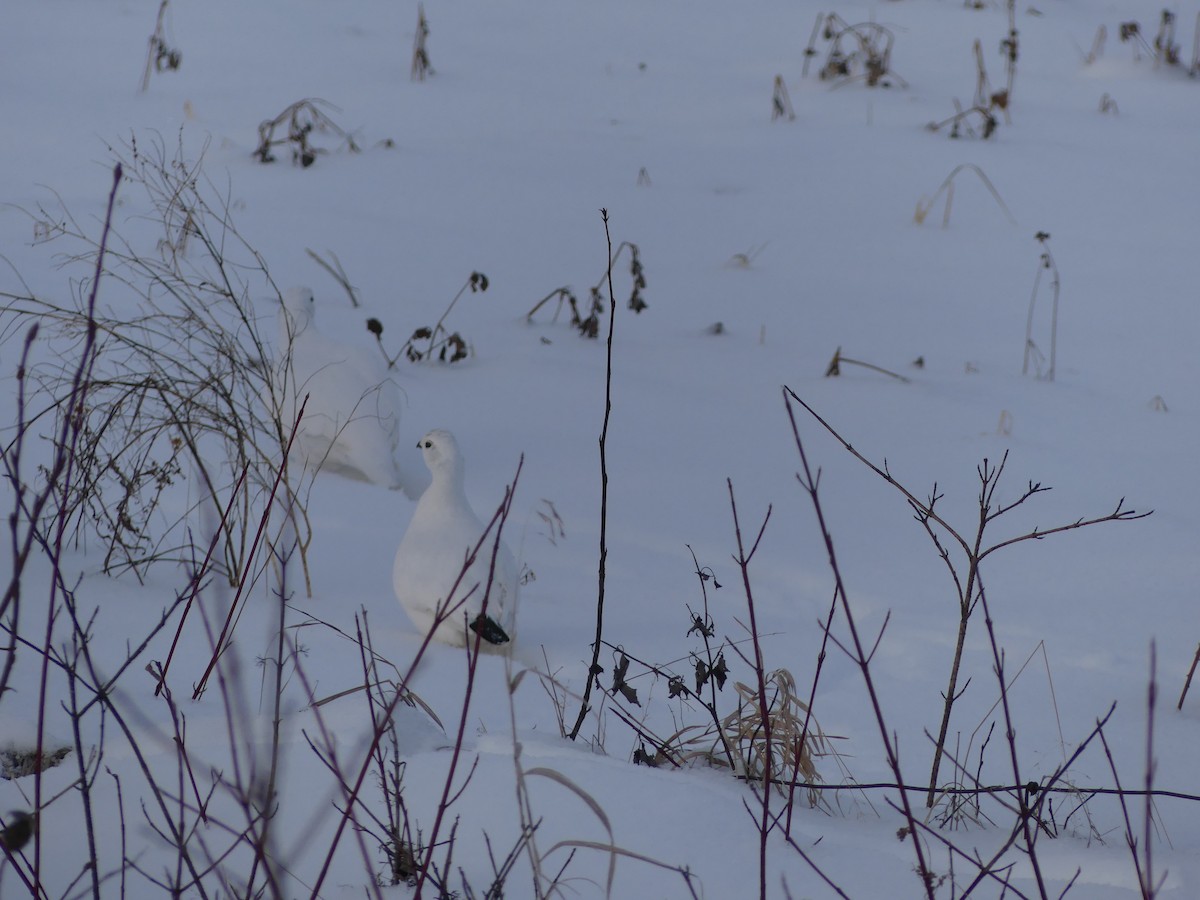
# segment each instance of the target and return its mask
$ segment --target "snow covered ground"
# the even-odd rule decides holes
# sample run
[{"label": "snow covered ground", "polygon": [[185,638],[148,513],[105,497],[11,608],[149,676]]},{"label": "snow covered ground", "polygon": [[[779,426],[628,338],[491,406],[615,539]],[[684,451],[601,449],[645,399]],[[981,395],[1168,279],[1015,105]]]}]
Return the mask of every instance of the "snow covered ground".
[{"label": "snow covered ground", "polygon": [[[1039,807],[1032,858],[1021,829],[973,896],[1144,897],[1118,799],[1089,789],[1147,787],[1147,700],[1154,652],[1153,787],[1192,797],[1156,797],[1148,830],[1143,797],[1126,798],[1138,862],[1158,898],[1200,897],[1200,685],[1175,709],[1200,636],[1200,477],[1193,458],[1200,443],[1198,79],[1188,77],[1199,6],[1174,5],[1179,66],[1154,60],[1160,9],[1124,0],[1018,2],[1016,82],[991,138],[926,129],[974,102],[978,38],[993,92],[1005,88],[1006,5],[935,0],[839,4],[843,23],[893,41],[887,87],[817,78],[832,43],[818,36],[804,77],[805,49],[822,6],[808,2],[427,3],[429,77],[410,78],[418,4],[357,0],[323,3],[169,2],[162,36],[181,64],[141,82],[158,2],[9,0],[0,14],[0,292],[0,423],[9,460],[18,430],[17,377],[32,296],[65,307],[87,296],[94,257],[61,232],[66,213],[98,240],[117,157],[127,162],[113,217],[114,244],[212,277],[212,264],[179,219],[167,234],[130,161],[156,159],[227,216],[272,280],[231,240],[227,249],[247,302],[273,343],[279,288],[312,286],[323,331],[380,356],[365,320],[376,317],[391,355],[417,327],[434,325],[473,271],[487,275],[487,291],[466,291],[444,321],[472,350],[461,362],[397,361],[405,450],[432,427],[450,428],[464,451],[468,497],[485,521],[521,467],[503,538],[528,569],[511,656],[480,656],[466,712],[467,654],[423,641],[392,594],[392,557],[416,505],[400,492],[323,473],[308,493],[310,598],[294,561],[283,589],[291,593],[277,754],[272,755],[280,580],[263,553],[219,671],[200,700],[190,700],[214,650],[198,612],[186,621],[167,676],[183,741],[146,665],[166,662],[190,576],[175,562],[110,579],[99,540],[67,544],[59,564],[93,657],[72,681],[58,663],[73,657],[71,616],[39,546],[0,611],[17,658],[0,705],[0,746],[22,748],[75,748],[56,769],[0,782],[0,811],[40,809],[40,835],[0,868],[0,895],[57,897],[154,897],[179,884],[186,896],[404,897],[373,835],[339,829],[355,777],[365,775],[352,820],[386,819],[376,768],[366,759],[373,725],[363,683],[356,615],[384,657],[426,706],[398,707],[395,733],[418,868],[453,765],[452,793],[432,854],[448,891],[481,896],[528,820],[538,824],[504,884],[504,896],[655,897],[959,897],[1015,831],[1014,794],[981,800],[981,814],[947,823],[911,791],[930,887],[922,880],[895,789],[825,792],[814,809],[801,791],[760,850],[762,792],[719,767],[634,764],[683,728],[713,724],[698,699],[669,697],[669,675],[692,687],[705,644],[691,625],[706,602],[691,553],[705,569],[713,648],[724,642],[729,679],[715,698],[721,718],[738,711],[734,682],[756,685],[749,622],[728,486],[748,545],[771,513],[748,571],[765,673],[786,668],[807,701],[835,585],[784,403],[784,385],[922,501],[972,540],[979,517],[977,466],[1009,456],[994,502],[1015,502],[1032,482],[1049,487],[991,525],[984,544],[1125,509],[1155,513],[997,549],[981,566],[1015,730],[1011,752],[982,608],[970,618],[946,748],[969,773],[944,760],[938,783],[1005,785],[1030,781],[1077,789]],[[960,621],[954,580],[905,500],[792,402],[855,621],[866,642],[884,724],[907,785],[927,785]],[[893,783],[878,723],[839,608],[812,709],[838,754],[814,761],[825,785]],[[595,638],[608,305],[604,208],[614,247],[631,241],[645,270],[644,312],[629,311],[629,251],[612,268],[617,307],[612,352],[602,673],[577,741],[564,739],[579,710]],[[259,123],[311,97],[362,151],[326,132],[311,166],[255,160]],[[1060,278],[1054,379],[1021,374],[1031,293],[1040,272],[1032,336],[1048,367],[1052,270],[1039,267],[1048,248]],[[585,307],[594,284],[605,302],[596,341],[581,336],[544,296],[567,286]],[[114,321],[134,316],[142,283],[100,279],[97,306]],[[50,453],[51,414],[27,428],[21,471],[33,490]],[[32,360],[73,365],[79,348],[44,317]],[[153,523],[200,500],[199,474],[185,467]],[[72,718],[70,686],[81,692],[121,671],[109,697]],[[305,250],[340,260],[362,303],[359,308]],[[913,214],[960,164],[945,228],[944,192],[920,225]],[[217,577],[199,596],[213,622],[233,597]],[[621,654],[622,647],[639,706],[611,688]],[[201,558],[216,520],[210,508],[190,521]],[[824,377],[836,350],[905,377],[906,382],[848,362]],[[795,117],[772,118],[772,84],[779,75]],[[1058,774],[1115,702],[1104,730],[1113,765],[1096,737]],[[262,789],[275,758],[277,797],[239,796],[239,786]],[[227,500],[236,477],[213,458]],[[1118,38],[1134,19],[1147,46]],[[0,509],[18,502],[8,477]],[[141,647],[167,607],[171,620]],[[1103,25],[1103,52],[1086,60]]]}]

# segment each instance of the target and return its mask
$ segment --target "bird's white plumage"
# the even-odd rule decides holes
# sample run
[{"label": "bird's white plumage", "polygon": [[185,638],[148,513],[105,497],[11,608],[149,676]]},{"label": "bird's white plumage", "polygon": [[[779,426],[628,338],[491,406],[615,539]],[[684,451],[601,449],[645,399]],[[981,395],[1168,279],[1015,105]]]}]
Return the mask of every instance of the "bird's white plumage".
[{"label": "bird's white plumage", "polygon": [[314,293],[304,286],[284,291],[279,319],[278,371],[284,386],[282,400],[285,425],[295,419],[307,394],[308,400],[293,448],[293,456],[310,469],[335,472],[347,477],[403,490],[411,499],[418,497],[427,480],[418,467],[404,464],[399,460],[402,395],[383,363],[363,347],[356,347],[321,334],[316,327]]},{"label": "bird's white plumage", "polygon": [[[429,433],[418,442],[433,481],[422,495],[394,558],[393,585],[400,603],[421,633],[428,633],[448,603],[453,606],[465,597],[463,605],[435,627],[433,638],[459,647],[475,636],[466,628],[483,610],[486,594],[486,615],[511,638],[514,632],[519,572],[514,557],[502,541],[497,548],[494,529],[483,542],[470,567],[462,573],[469,553],[478,545],[486,527],[470,506],[465,492],[463,459],[453,434],[440,428]],[[492,570],[493,548],[496,562]]]}]

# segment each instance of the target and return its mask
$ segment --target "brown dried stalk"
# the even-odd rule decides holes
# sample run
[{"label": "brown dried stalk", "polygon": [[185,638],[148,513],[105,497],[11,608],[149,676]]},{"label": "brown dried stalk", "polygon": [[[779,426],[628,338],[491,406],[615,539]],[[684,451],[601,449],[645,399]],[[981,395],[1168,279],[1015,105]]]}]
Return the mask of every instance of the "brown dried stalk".
[{"label": "brown dried stalk", "polygon": [[942,195],[946,195],[942,224],[944,229],[949,226],[951,213],[955,179],[961,171],[971,171],[975,173],[993,197],[1009,221],[1015,225],[1016,221],[988,176],[976,164],[964,163],[955,167],[943,181],[931,198],[927,200],[923,197],[918,201],[913,220],[919,225],[923,224],[927,216]]}]

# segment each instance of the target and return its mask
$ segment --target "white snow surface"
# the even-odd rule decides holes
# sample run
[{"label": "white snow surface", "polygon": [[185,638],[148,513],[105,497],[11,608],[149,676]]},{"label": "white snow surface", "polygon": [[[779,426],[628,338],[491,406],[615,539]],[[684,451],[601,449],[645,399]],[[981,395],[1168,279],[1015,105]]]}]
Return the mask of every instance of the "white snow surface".
[{"label": "white snow surface", "polygon": [[[1046,895],[1105,900],[1141,896],[1118,801],[1088,788],[1145,788],[1150,751],[1154,787],[1200,796],[1200,684],[1175,708],[1200,637],[1200,253],[1200,80],[1186,77],[1199,5],[1175,5],[1183,68],[1162,66],[1117,39],[1120,23],[1136,18],[1152,39],[1160,7],[1123,0],[1018,2],[1020,53],[1009,115],[987,141],[926,130],[973,98],[978,38],[994,89],[1003,83],[1004,3],[922,0],[838,5],[848,23],[876,21],[895,35],[891,64],[904,86],[832,85],[817,78],[827,42],[802,76],[805,46],[822,6],[808,1],[428,2],[430,78],[409,79],[417,3],[171,1],[164,22],[183,63],[138,92],[157,1],[8,0],[0,14],[0,292],[68,300],[92,271],[38,231],[26,211],[61,202],[94,237],[100,232],[116,148],[159,142],[201,170],[277,283],[314,285],[323,334],[375,353],[363,321],[377,316],[393,354],[415,329],[434,324],[471,271],[486,273],[489,291],[464,295],[445,321],[474,351],[456,364],[399,360],[404,436],[444,425],[471,451],[467,495],[476,510],[495,510],[523,459],[504,539],[530,571],[512,651],[478,658],[468,710],[465,650],[431,642],[407,684],[422,703],[396,711],[412,827],[429,836],[465,724],[442,841],[457,820],[450,889],[482,892],[520,831],[515,772],[523,771],[545,873],[567,865],[565,897],[687,897],[724,898],[760,895],[758,795],[722,768],[634,765],[634,752],[710,719],[698,700],[668,696],[670,674],[691,686],[705,645],[691,625],[708,604],[715,636],[750,657],[748,583],[766,670],[789,669],[807,701],[835,585],[782,396],[785,384],[860,451],[973,537],[981,463],[1008,459],[995,501],[1012,503],[1031,482],[1050,487],[994,524],[989,543],[1127,507],[1154,515],[1015,544],[987,557],[982,570],[997,645],[1003,654],[1016,753],[1010,752],[983,610],[971,618],[947,749],[986,785],[1046,780],[1076,751],[1103,717],[1113,765],[1094,738],[1071,763],[1050,820],[1036,847]],[[387,487],[320,474],[308,496],[310,598],[293,563],[286,583],[263,561],[220,667],[227,687],[190,699],[213,653],[201,616],[187,621],[168,676],[197,786],[183,780],[170,711],[145,666],[166,660],[177,617],[142,649],[139,642],[189,580],[185,570],[159,566],[144,582],[101,574],[102,546],[69,546],[62,573],[87,621],[96,672],[113,673],[137,650],[112,692],[130,735],[93,707],[80,723],[80,746],[101,754],[90,796],[103,897],[159,897],[177,858],[159,834],[166,816],[146,787],[145,769],[189,802],[269,750],[280,589],[291,595],[286,633],[302,646],[284,681],[278,806],[271,843],[280,897],[410,897],[407,886],[374,887],[384,861],[371,837],[336,835],[346,795],[312,745],[327,735],[350,782],[366,766],[373,716],[365,698],[355,619],[368,621],[375,652],[406,674],[424,640],[393,597],[390,563],[417,505]],[[904,499],[796,406],[796,425],[820,481],[820,502],[906,784],[927,784],[957,632],[958,603],[950,573]],[[818,809],[801,801],[766,841],[765,896],[924,897],[895,790],[826,792]],[[840,756],[815,760],[826,784],[891,782],[878,723],[839,610],[813,699],[813,713]],[[36,549],[22,583],[17,668],[0,706],[0,748],[35,741],[39,711],[54,743],[73,743],[66,680],[53,664],[40,687],[51,570]],[[42,777],[40,873],[47,897],[92,896],[78,753]],[[608,292],[604,208],[613,245],[637,244],[648,309],[630,312],[627,252],[612,269],[616,304],[608,433],[602,674],[577,740],[567,740],[588,675],[597,617]],[[1152,876],[1161,900],[1200,897],[1200,803],[1162,796],[1154,804]],[[254,160],[258,124],[301,98],[320,98],[362,152],[325,133],[312,166]],[[987,818],[922,837],[940,897],[959,896],[976,871],[935,835],[984,858],[1004,846],[1015,820],[998,802],[982,801]],[[1021,374],[1027,314],[1043,251],[1043,231],[1061,277],[1055,380]],[[16,434],[18,365],[27,322],[0,315],[3,445]],[[599,340],[582,338],[543,296],[568,285],[585,309],[592,284],[603,289]],[[231,792],[218,786],[199,834],[215,856],[247,822]],[[254,856],[243,845],[208,875],[207,897],[236,895]],[[155,246],[142,194],[124,184],[113,226]],[[1011,896],[1040,896],[1021,837],[999,863]],[[913,213],[963,163],[985,172],[1015,223],[971,169],[957,176],[947,226],[941,199],[921,225]],[[335,251],[363,301],[357,310],[304,250]],[[728,647],[729,681],[715,699],[722,717],[738,707],[733,682],[755,683],[753,667]],[[33,808],[34,777],[0,782],[0,811]],[[219,623],[233,595],[217,578],[199,596],[210,623]],[[1043,273],[1034,326],[1039,349],[1049,350],[1049,277]],[[264,323],[276,314],[280,293],[261,277],[248,285]],[[130,289],[102,277],[98,302],[116,312],[132,303]],[[771,120],[774,76],[783,76],[796,119]],[[530,864],[521,857],[503,895],[534,897]],[[622,651],[639,705],[609,691]],[[836,351],[903,375],[907,383],[850,363],[823,377]],[[768,520],[743,580],[730,498],[747,548]],[[29,896],[12,863],[0,870],[0,897]],[[1129,798],[1129,816],[1143,855],[1145,801]],[[35,423],[26,453],[48,455],[49,424]],[[377,778],[366,774],[362,801],[382,816]],[[1109,37],[1100,58],[1084,61],[1101,24]],[[986,878],[971,896],[1000,897],[1005,888]],[[64,648],[72,633],[61,615],[50,643]],[[1157,701],[1148,742],[1152,647]],[[5,478],[0,510],[17,502]]]}]

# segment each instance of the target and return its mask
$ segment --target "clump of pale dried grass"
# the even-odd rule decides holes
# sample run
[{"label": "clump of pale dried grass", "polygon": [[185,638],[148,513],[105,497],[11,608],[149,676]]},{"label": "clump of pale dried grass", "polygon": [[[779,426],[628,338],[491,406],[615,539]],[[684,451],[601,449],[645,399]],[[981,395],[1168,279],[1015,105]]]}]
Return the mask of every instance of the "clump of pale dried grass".
[{"label": "clump of pale dried grass", "polygon": [[769,696],[764,704],[757,690],[741,682],[734,684],[740,706],[721,721],[724,738],[734,756],[738,774],[752,780],[760,780],[768,774],[778,782],[798,781],[813,783],[821,780],[814,759],[829,754],[828,740],[810,713],[808,704],[796,696],[796,680],[786,668],[780,668],[769,673],[764,680]]},{"label": "clump of pale dried grass", "polygon": [[[733,684],[739,700],[738,707],[720,720],[719,731],[715,724],[685,726],[667,739],[663,746],[677,750],[673,755],[681,763],[701,762],[716,766],[732,767],[738,777],[761,782],[766,774],[781,791],[787,791],[792,784],[811,784],[823,781],[815,760],[834,753],[830,740],[810,713],[808,704],[797,695],[795,677],[784,667],[766,674],[765,682],[769,696],[766,705],[762,703],[757,689],[741,682]],[[818,801],[816,791],[809,790],[809,803],[814,806]]]}]

